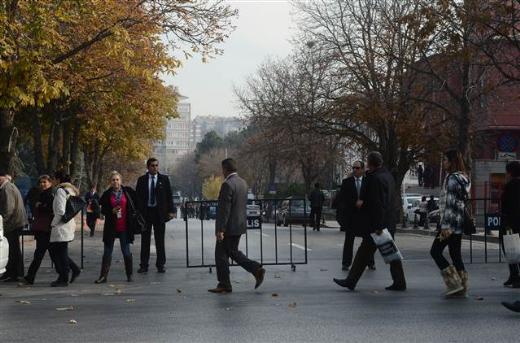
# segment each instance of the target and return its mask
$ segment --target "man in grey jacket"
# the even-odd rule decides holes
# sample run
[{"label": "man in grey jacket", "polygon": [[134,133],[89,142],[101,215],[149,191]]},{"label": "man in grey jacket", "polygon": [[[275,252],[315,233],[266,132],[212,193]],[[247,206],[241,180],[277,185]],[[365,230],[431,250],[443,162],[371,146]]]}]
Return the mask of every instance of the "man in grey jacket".
[{"label": "man in grey jacket", "polygon": [[24,271],[23,260],[20,247],[19,238],[22,229],[27,223],[27,218],[22,197],[17,187],[11,182],[9,177],[6,172],[0,170],[0,214],[3,218],[4,228],[4,234],[8,241],[9,245],[9,250],[8,263],[6,267],[6,271],[0,280],[8,282],[17,282],[19,277],[23,277]]},{"label": "man in grey jacket", "polygon": [[237,175],[236,162],[229,158],[222,161],[222,169],[225,180],[221,187],[219,196],[216,223],[216,238],[215,257],[218,281],[217,287],[208,291],[214,293],[230,293],[232,290],[229,274],[229,257],[247,271],[254,275],[256,282],[255,289],[259,287],[263,281],[265,273],[265,269],[257,262],[249,259],[238,249],[241,235],[246,233],[247,225],[247,193],[248,187],[246,182]]}]

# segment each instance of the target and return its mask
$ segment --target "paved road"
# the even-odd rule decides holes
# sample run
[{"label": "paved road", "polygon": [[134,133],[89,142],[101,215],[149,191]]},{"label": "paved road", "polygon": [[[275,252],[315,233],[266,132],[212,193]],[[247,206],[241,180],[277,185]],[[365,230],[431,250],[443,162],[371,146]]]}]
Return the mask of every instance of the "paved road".
[{"label": "paved road", "polygon": [[[252,277],[237,267],[232,269],[234,293],[227,295],[208,294],[206,289],[215,285],[215,274],[210,274],[207,269],[186,269],[185,227],[183,222],[177,221],[168,225],[168,269],[166,274],[157,274],[153,270],[147,275],[136,275],[134,284],[125,283],[120,252],[116,249],[109,283],[101,286],[92,284],[98,273],[102,246],[99,235],[85,239],[86,257],[84,271],[76,283],[65,289],[51,289],[48,284],[55,276],[46,260],[34,287],[20,287],[0,283],[0,342],[360,342],[514,342],[518,341],[520,317],[502,308],[499,301],[520,298],[520,291],[503,288],[500,283],[507,277],[507,265],[497,263],[468,265],[472,289],[469,299],[445,300],[439,295],[443,291],[439,273],[428,255],[431,237],[402,234],[398,240],[406,259],[404,264],[410,291],[397,294],[383,291],[390,282],[388,269],[377,256],[377,271],[366,273],[355,292],[344,291],[331,282],[332,277],[341,276],[340,263],[343,235],[335,229],[308,233],[309,265],[298,265],[294,273],[288,266],[269,266],[264,285],[255,292]],[[253,256],[258,249],[259,237],[263,239],[265,261],[272,259],[274,227],[266,226],[262,233],[251,233],[248,239],[248,248]],[[200,240],[200,231],[195,222],[190,222],[190,261],[196,262],[197,253],[195,247]],[[278,228],[280,257],[285,260],[289,246],[287,239],[288,229]],[[207,222],[205,240],[207,261],[212,262],[212,223]],[[304,231],[295,227],[293,233],[296,244],[304,247]],[[476,242],[472,249],[476,257],[483,256],[483,245]],[[302,249],[292,245],[295,258],[305,257]],[[72,246],[74,256],[79,259],[79,241]],[[499,254],[496,245],[489,247],[491,254]],[[138,255],[140,245],[137,241],[133,248],[134,254]],[[27,260],[33,243],[27,243]],[[56,310],[71,306],[70,312]],[[465,245],[465,253],[469,255],[469,246]],[[74,319],[78,324],[69,324]]]}]

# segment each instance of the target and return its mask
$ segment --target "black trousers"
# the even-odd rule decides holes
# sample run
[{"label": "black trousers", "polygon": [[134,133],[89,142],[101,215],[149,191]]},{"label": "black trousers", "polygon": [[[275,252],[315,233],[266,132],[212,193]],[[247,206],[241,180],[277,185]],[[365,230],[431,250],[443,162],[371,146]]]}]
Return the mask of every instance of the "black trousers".
[{"label": "black trousers", "polygon": [[[347,229],[345,236],[344,246],[343,249],[342,266],[346,267],[350,267],[351,263],[352,265],[353,253],[354,243],[355,239],[355,235],[353,234]],[[371,260],[369,260],[368,265],[369,266],[373,266],[375,265],[374,256],[373,254]]]},{"label": "black trousers", "polygon": [[8,262],[6,266],[6,275],[11,278],[23,277],[24,273],[24,269],[23,258],[20,246],[20,234],[21,230],[19,229],[4,233],[5,236],[9,243]]},{"label": "black trousers", "polygon": [[55,264],[56,270],[59,276],[58,281],[64,282],[68,282],[68,278],[71,269],[74,272],[79,272],[80,268],[76,264],[68,255],[68,242],[52,242],[49,246],[49,251],[52,259]]},{"label": "black trousers", "polygon": [[166,261],[165,246],[165,223],[160,221],[157,207],[152,208],[148,208],[146,214],[146,230],[141,235],[141,250],[140,257],[141,261],[140,266],[146,269],[148,268],[150,255],[151,233],[153,228],[157,256],[156,267],[160,268],[164,267]]},{"label": "black trousers", "polygon": [[34,236],[36,241],[36,248],[34,252],[34,256],[32,261],[28,269],[27,278],[33,281],[35,277],[43,259],[50,245],[50,232],[35,232]]},{"label": "black trousers", "polygon": [[312,207],[311,210],[310,216],[311,224],[313,228],[319,230],[320,228],[322,212],[322,207]]},{"label": "black trousers", "polygon": [[86,216],[86,223],[90,230],[90,234],[93,235],[94,235],[96,224],[98,217],[97,213],[87,213]]},{"label": "black trousers", "polygon": [[451,234],[448,238],[441,241],[438,239],[441,231],[439,231],[433,243],[431,248],[430,253],[435,262],[440,270],[444,270],[445,268],[449,267],[450,264],[444,256],[443,252],[446,247],[448,247],[450,256],[452,260],[453,264],[458,271],[464,271],[465,267],[462,258],[461,250],[462,238],[462,234]]},{"label": "black trousers", "polygon": [[[520,264],[509,264],[510,277],[511,279],[516,281],[520,281]],[[505,254],[504,249],[503,239],[504,231],[502,228],[499,233],[500,238],[500,242],[502,249],[502,250]],[[513,230],[514,233],[518,233],[517,230]]]},{"label": "black trousers", "polygon": [[[351,268],[347,278],[350,283],[355,286],[368,266],[370,259],[372,259],[377,248],[371,236],[363,237],[363,241],[358,249]],[[407,286],[401,261],[394,261],[390,263],[390,271],[394,284],[398,286]]]},{"label": "black trousers", "polygon": [[241,236],[225,236],[222,241],[217,241],[215,249],[215,259],[217,272],[218,284],[219,287],[232,288],[229,275],[229,258],[230,258],[243,268],[250,273],[254,274],[261,266],[258,262],[248,259],[238,248]]}]

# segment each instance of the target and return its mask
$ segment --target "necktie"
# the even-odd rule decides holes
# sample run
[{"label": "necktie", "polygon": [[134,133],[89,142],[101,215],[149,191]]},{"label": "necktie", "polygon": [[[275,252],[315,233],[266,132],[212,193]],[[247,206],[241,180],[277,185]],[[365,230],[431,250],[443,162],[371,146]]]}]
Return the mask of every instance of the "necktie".
[{"label": "necktie", "polygon": [[358,198],[360,197],[360,187],[361,187],[360,183],[360,179],[358,178],[356,178],[356,186]]},{"label": "necktie", "polygon": [[150,198],[151,196],[150,203],[153,206],[157,205],[156,204],[156,193],[155,195],[156,187],[155,176],[152,176],[152,181],[151,185]]}]

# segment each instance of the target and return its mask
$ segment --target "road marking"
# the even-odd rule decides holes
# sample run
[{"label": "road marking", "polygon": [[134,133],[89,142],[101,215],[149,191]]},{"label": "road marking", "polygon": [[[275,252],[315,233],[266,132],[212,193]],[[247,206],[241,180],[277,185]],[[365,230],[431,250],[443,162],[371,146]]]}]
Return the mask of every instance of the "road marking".
[{"label": "road marking", "polygon": [[[290,244],[287,245],[292,245],[294,247],[305,251],[305,247],[302,246],[298,244],[294,243]],[[312,251],[312,249],[308,248],[307,247],[307,251]]]}]

